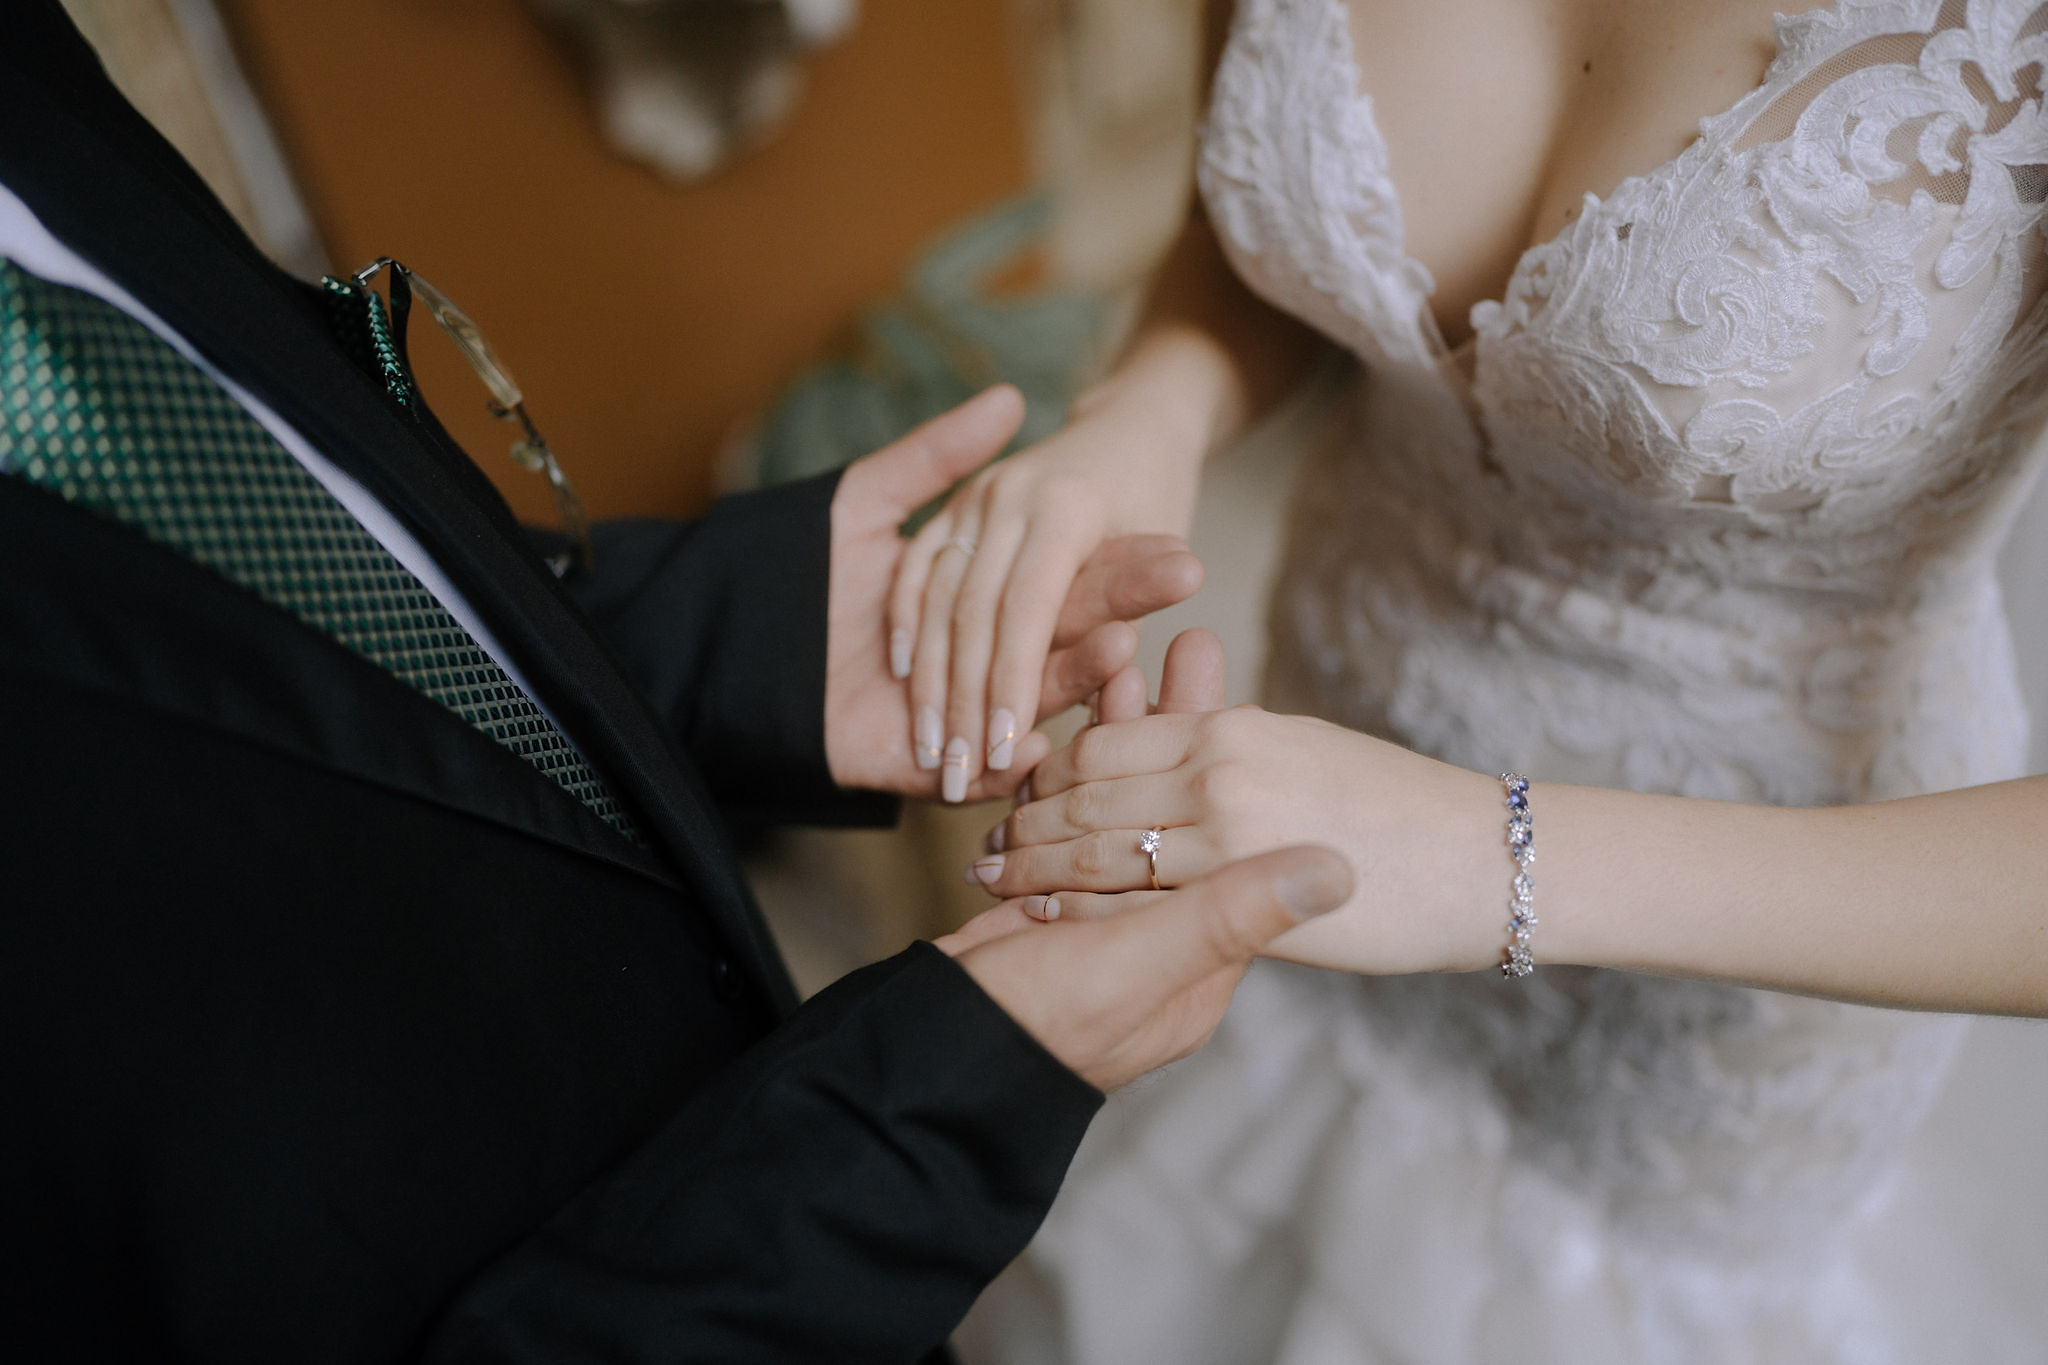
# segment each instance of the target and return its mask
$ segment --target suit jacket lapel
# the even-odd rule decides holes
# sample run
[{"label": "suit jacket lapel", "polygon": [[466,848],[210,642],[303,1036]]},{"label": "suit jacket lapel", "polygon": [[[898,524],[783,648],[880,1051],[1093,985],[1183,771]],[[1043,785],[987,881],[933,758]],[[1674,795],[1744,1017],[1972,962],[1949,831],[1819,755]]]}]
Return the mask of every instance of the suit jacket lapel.
[{"label": "suit jacket lapel", "polygon": [[777,1010],[793,1008],[794,996],[772,941],[743,886],[705,792],[545,566],[522,545],[515,521],[478,470],[437,448],[438,430],[415,421],[347,360],[330,337],[315,293],[282,274],[248,241],[186,164],[114,90],[54,0],[28,0],[0,57],[12,69],[0,81],[0,175],[52,231],[132,293],[374,493],[418,537],[499,637],[571,738],[640,814],[648,833],[678,868]]}]

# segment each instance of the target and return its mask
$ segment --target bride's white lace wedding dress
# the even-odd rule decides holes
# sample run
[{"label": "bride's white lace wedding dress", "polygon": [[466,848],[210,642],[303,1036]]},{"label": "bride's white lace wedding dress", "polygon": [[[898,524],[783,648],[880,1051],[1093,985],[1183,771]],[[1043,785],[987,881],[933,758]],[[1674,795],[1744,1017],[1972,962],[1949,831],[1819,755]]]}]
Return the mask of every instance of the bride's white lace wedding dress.
[{"label": "bride's white lace wedding dress", "polygon": [[[1273,607],[1269,705],[1323,715],[1479,771],[1792,806],[1882,799],[2018,776],[2027,736],[1991,555],[2024,493],[2047,400],[2042,219],[2048,188],[2048,6],[2033,0],[1850,0],[1779,24],[1780,52],[1762,84],[1671,162],[1594,199],[1558,238],[1523,255],[1502,301],[1478,306],[1470,342],[1447,349],[1429,311],[1430,274],[1409,255],[1370,99],[1359,91],[1342,0],[1240,0],[1204,134],[1198,182],[1220,239],[1251,286],[1352,349],[1363,362],[1338,438],[1306,467]],[[1739,1362],[1890,1359],[1886,1319],[1912,1291],[1864,1277],[1856,1239],[1952,1055],[1960,1022],[1661,979],[1541,966],[1526,983],[1491,975],[1374,981],[1267,965],[1255,970],[1209,1050],[1111,1102],[1041,1237],[980,1310],[975,1354],[1017,1362]]]}]

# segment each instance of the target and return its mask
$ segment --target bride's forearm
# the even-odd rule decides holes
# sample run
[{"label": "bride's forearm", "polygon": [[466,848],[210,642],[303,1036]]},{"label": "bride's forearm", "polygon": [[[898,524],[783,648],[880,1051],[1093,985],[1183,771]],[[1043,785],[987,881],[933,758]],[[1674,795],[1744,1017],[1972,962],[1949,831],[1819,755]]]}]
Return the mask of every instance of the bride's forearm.
[{"label": "bride's forearm", "polygon": [[1163,321],[1141,331],[1111,374],[1075,397],[1068,419],[1072,427],[1096,427],[1115,432],[1115,444],[1104,451],[1111,458],[1127,459],[1161,475],[1196,474],[1208,453],[1235,433],[1242,402],[1242,380],[1232,355],[1213,335],[1185,323]]},{"label": "bride's forearm", "polygon": [[2048,883],[2034,869],[2043,814],[2048,814],[2048,778],[2036,778],[1905,800],[1823,809],[1784,809],[1541,784],[1531,792],[1539,847],[1537,959],[1735,982],[1904,1008],[2048,1016]]},{"label": "bride's forearm", "polygon": [[1072,420],[1079,422],[1115,413],[1141,416],[1151,429],[1137,436],[1139,458],[1170,459],[1175,473],[1186,463],[1196,464],[1238,434],[1293,389],[1308,372],[1321,345],[1309,329],[1256,298],[1233,273],[1198,205],[1153,278],[1143,317],[1123,355],[1106,378],[1076,398]]},{"label": "bride's forearm", "polygon": [[[1584,965],[1742,984],[1902,1008],[2048,1016],[2048,878],[2036,870],[2048,808],[2048,776],[1904,800],[1828,808],[1781,808],[1537,782],[1527,794],[1535,835],[1533,951],[1537,965]],[[1296,720],[1275,735],[1299,742],[1284,761],[1305,801],[1289,806],[1288,837],[1331,841],[1353,857],[1361,889],[1352,904],[1281,938],[1272,953],[1311,965],[1368,973],[1498,968],[1507,942],[1512,865],[1505,843],[1507,814],[1499,779]]]},{"label": "bride's forearm", "polygon": [[[2048,1016],[2048,880],[2038,867],[2048,776],[1912,799],[1824,809],[1776,808],[1537,782],[1526,794],[1534,835],[1535,966],[1576,964],[1732,982],[1895,1007]],[[1343,907],[1281,935],[1266,953],[1307,965],[1376,975],[1499,968],[1505,953],[1514,868],[1508,849],[1509,810],[1500,778],[1467,770],[1320,720],[1241,707],[1203,714],[1161,714],[1092,728],[1033,774],[1034,800],[1012,814],[976,878],[1002,897],[1132,889],[1124,879],[1145,852],[1147,875],[1180,880],[1285,844],[1320,843],[1352,861],[1356,891]],[[1157,821],[1164,844],[1146,852],[1129,833]]]}]

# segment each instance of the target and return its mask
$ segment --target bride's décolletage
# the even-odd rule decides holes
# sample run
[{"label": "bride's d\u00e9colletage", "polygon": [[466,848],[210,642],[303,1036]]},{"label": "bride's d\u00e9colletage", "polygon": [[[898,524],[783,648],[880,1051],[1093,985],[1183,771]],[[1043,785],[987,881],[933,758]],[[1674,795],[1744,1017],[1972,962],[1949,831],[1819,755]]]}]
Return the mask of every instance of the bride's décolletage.
[{"label": "bride's d\u00e9colletage", "polygon": [[[1431,308],[1435,280],[1408,249],[1399,194],[1341,0],[1239,0],[1204,133],[1198,180],[1211,223],[1237,271],[1263,298],[1333,337],[1362,361],[1341,424],[1304,472],[1273,606],[1266,704],[1322,716],[1476,771],[1795,807],[1869,801],[2001,780],[2020,774],[2027,733],[1991,557],[2031,478],[2043,415],[2042,205],[2048,194],[2048,125],[2040,109],[2048,10],[2028,0],[1844,0],[1785,21],[1765,79],[1668,163],[1623,181],[1518,260],[1502,296],[1472,309],[1470,339],[1450,348]],[[1070,1359],[1459,1361],[1506,1353],[1572,1360],[1884,1360],[1877,1291],[1861,1279],[1854,1238],[1943,1073],[1957,1022],[1616,973],[1546,968],[1520,983],[1483,976],[1358,981],[1275,967],[1255,972],[1211,1049],[1105,1113],[1040,1241],[1000,1294],[1057,1302]]]}]

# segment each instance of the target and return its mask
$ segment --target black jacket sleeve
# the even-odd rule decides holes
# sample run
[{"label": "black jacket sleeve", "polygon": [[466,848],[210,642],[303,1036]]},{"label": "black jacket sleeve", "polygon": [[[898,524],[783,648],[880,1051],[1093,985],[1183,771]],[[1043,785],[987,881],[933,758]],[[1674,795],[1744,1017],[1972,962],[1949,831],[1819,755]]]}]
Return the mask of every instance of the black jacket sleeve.
[{"label": "black jacket sleeve", "polygon": [[737,823],[888,824],[898,803],[884,795],[843,791],[831,779],[824,749],[824,702],[831,507],[839,475],[834,472],[790,485],[725,497],[697,522],[618,521],[594,528],[595,570],[570,588],[629,675],[698,766],[717,800]]},{"label": "black jacket sleeve", "polygon": [[985,1283],[1021,1250],[1039,1223],[1102,1096],[1047,1054],[951,960],[927,943],[841,980],[699,1093],[624,1164],[465,1288],[434,1337],[426,1358],[440,1365],[572,1361],[911,1362],[941,1343]]}]

